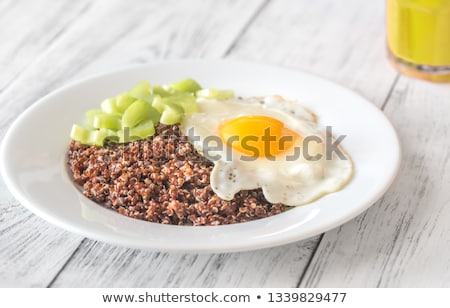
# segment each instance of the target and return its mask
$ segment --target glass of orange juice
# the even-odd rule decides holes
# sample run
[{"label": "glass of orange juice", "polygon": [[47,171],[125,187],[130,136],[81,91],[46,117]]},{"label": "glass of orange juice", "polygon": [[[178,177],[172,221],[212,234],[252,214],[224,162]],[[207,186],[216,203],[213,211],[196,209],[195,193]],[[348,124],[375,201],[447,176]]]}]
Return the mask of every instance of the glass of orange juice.
[{"label": "glass of orange juice", "polygon": [[400,72],[417,77],[433,81],[450,82],[450,0],[386,0],[387,43],[388,47],[389,57],[392,63]]}]

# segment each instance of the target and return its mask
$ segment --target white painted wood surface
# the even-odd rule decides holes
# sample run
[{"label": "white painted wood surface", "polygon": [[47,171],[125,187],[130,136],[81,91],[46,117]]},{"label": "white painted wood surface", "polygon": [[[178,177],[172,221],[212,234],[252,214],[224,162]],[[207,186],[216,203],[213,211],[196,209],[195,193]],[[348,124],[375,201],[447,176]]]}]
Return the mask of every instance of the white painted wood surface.
[{"label": "white painted wood surface", "polygon": [[52,226],[24,209],[9,193],[0,178],[0,286],[34,286],[69,287],[75,286],[130,287],[235,287],[398,286],[450,286],[450,199],[449,186],[450,120],[450,87],[399,76],[386,62],[384,42],[384,9],[382,1],[345,1],[322,0],[315,1],[259,0],[132,1],[75,1],[0,1],[0,139],[16,116],[41,96],[72,80],[97,72],[164,58],[230,58],[293,67],[327,77],[364,95],[385,111],[398,131],[403,143],[404,158],[401,173],[388,193],[370,209],[359,217],[321,236],[289,245],[250,252],[227,254],[180,254],[152,252],[115,247],[80,237]]}]

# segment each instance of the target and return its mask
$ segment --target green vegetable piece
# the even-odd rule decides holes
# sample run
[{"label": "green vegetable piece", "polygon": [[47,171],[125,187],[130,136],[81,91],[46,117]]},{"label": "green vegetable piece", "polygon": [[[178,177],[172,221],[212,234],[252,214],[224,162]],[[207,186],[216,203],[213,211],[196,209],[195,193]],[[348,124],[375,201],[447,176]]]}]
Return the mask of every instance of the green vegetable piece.
[{"label": "green vegetable piece", "polygon": [[132,128],[136,126],[141,122],[147,120],[152,120],[154,124],[159,122],[160,114],[158,110],[154,108],[149,104],[141,100],[137,100],[125,111],[122,117],[122,127],[127,127]]},{"label": "green vegetable piece", "polygon": [[167,90],[163,88],[165,87],[159,86],[155,86],[152,88],[152,92],[155,96],[157,95],[163,97],[169,96],[172,94]]},{"label": "green vegetable piece", "polygon": [[129,92],[129,96],[130,96],[136,99],[142,100],[148,103],[151,103],[153,99],[153,95],[151,95],[151,87],[150,83],[146,81],[143,81],[138,84],[131,90]]},{"label": "green vegetable piece", "polygon": [[194,80],[189,78],[187,79],[181,80],[181,81],[170,84],[169,87],[173,89],[177,92],[189,92],[194,93],[202,89],[202,87]]},{"label": "green vegetable piece", "polygon": [[94,119],[94,116],[98,114],[103,114],[103,111],[102,111],[98,109],[89,109],[85,114],[85,123],[84,127],[90,129],[94,129],[93,123]]},{"label": "green vegetable piece", "polygon": [[91,131],[90,133],[89,140],[88,144],[97,146],[102,147],[104,143],[105,139],[113,137],[118,135],[115,132],[108,129],[98,129],[100,130]]},{"label": "green vegetable piece", "polygon": [[234,91],[230,90],[226,90],[208,89],[203,89],[196,92],[196,96],[199,97],[211,99],[227,99],[234,98]]},{"label": "green vegetable piece", "polygon": [[109,98],[111,99],[107,99],[101,102],[101,109],[104,113],[111,114],[120,114],[122,113],[118,107],[116,105],[116,100],[113,98]]},{"label": "green vegetable piece", "polygon": [[133,137],[135,136],[141,138],[139,139],[143,139],[154,135],[155,133],[155,126],[152,120],[148,120],[142,122],[138,125],[135,127],[130,129],[130,136]]},{"label": "green vegetable piece", "polygon": [[169,125],[180,123],[182,118],[183,113],[183,109],[179,106],[175,104],[168,102],[167,102],[164,110],[161,115],[160,121],[162,124]]},{"label": "green vegetable piece", "polygon": [[153,100],[152,106],[157,109],[162,114],[168,105],[174,105],[178,106],[182,108],[182,113],[189,114],[195,113],[198,109],[196,98],[192,94],[188,93],[181,93],[183,94],[178,94],[166,97],[155,97],[154,102]]},{"label": "green vegetable piece", "polygon": [[84,144],[90,145],[103,146],[106,139],[115,142],[127,142],[146,138],[155,135],[155,125],[160,122],[167,125],[180,123],[184,114],[191,114],[196,112],[198,108],[196,96],[210,98],[229,98],[234,96],[233,91],[223,91],[212,89],[202,90],[200,85],[192,79],[186,79],[167,85],[151,87],[150,83],[143,81],[127,92],[122,93],[113,98],[106,99],[100,103],[100,109],[90,109],[85,114],[85,122],[82,126],[74,124],[71,131],[71,138]]},{"label": "green vegetable piece", "polygon": [[160,113],[162,113],[164,111],[165,107],[165,101],[162,97],[156,96],[153,101],[152,104],[153,107]]},{"label": "green vegetable piece", "polygon": [[133,96],[132,98],[128,93],[122,93],[115,97],[117,109],[118,108],[122,114],[125,110],[136,100]]},{"label": "green vegetable piece", "polygon": [[93,119],[95,115],[102,114],[103,112],[102,110],[96,109],[92,109],[88,110],[85,114],[86,118],[92,122],[93,122]]},{"label": "green vegetable piece", "polygon": [[155,133],[155,126],[152,120],[147,120],[142,122],[135,127],[131,128],[125,126],[122,130],[118,131],[118,136],[121,143],[126,143],[131,142],[137,140],[144,139],[148,137],[153,136]]},{"label": "green vegetable piece", "polygon": [[93,120],[93,127],[96,128],[104,128],[113,130],[117,130],[121,129],[121,121],[120,117],[115,115],[102,113],[103,114],[98,114],[94,115]]},{"label": "green vegetable piece", "polygon": [[193,95],[189,94],[181,94],[179,95],[175,95],[171,97],[166,98],[164,99],[175,104],[181,107],[182,107],[183,110],[185,114],[192,114],[198,111],[198,106],[196,100],[196,99]]},{"label": "green vegetable piece", "polygon": [[74,124],[71,131],[71,138],[74,140],[79,142],[83,144],[92,145],[103,146],[103,143],[106,138],[116,136],[115,132],[108,129],[92,130],[94,131],[88,130],[78,125]]},{"label": "green vegetable piece", "polygon": [[72,127],[71,131],[70,136],[73,140],[77,141],[83,144],[87,144],[89,141],[90,131],[76,124],[75,123]]}]

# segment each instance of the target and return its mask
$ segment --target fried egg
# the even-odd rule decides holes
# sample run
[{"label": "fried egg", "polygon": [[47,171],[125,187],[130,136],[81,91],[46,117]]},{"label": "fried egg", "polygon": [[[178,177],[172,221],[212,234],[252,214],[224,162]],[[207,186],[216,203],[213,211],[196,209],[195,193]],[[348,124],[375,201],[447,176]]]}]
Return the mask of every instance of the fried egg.
[{"label": "fried egg", "polygon": [[326,194],[340,190],[352,177],[353,165],[349,155],[339,148],[340,154],[326,152],[326,130],[318,125],[316,115],[294,101],[289,101],[279,96],[269,96],[243,99],[223,100],[204,100],[198,102],[198,111],[184,119],[181,128],[199,152],[215,164],[210,177],[210,183],[213,190],[223,200],[231,200],[238,191],[262,188],[265,198],[272,203],[280,203],[290,206],[296,206],[309,203]]}]

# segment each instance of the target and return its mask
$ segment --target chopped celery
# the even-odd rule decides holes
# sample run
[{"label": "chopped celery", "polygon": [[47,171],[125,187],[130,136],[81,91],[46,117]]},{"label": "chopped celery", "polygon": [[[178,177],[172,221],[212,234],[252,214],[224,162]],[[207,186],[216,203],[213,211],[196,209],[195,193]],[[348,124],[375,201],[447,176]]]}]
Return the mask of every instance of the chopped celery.
[{"label": "chopped celery", "polygon": [[183,113],[183,109],[179,106],[175,104],[167,102],[164,110],[161,115],[160,121],[162,124],[169,125],[180,123],[182,118]]},{"label": "chopped celery", "polygon": [[177,92],[189,92],[194,93],[202,89],[201,86],[194,80],[189,78],[187,79],[181,80],[181,81],[170,84],[169,87],[173,89]]},{"label": "chopped celery", "polygon": [[75,123],[72,127],[71,131],[70,136],[73,140],[77,141],[83,144],[87,144],[89,141],[89,139],[90,131],[76,124]]},{"label": "chopped celery", "polygon": [[151,87],[150,83],[146,81],[142,81],[136,85],[130,90],[129,94],[134,97],[134,96],[143,94],[150,93]]},{"label": "chopped celery", "polygon": [[167,90],[165,89],[161,86],[154,86],[152,89],[152,94],[161,96],[162,97],[170,96],[172,94]]},{"label": "chopped celery", "polygon": [[182,113],[189,114],[195,113],[198,109],[196,99],[194,96],[188,93],[183,93],[181,94],[174,95],[167,97],[156,97],[153,101],[152,106],[158,110],[161,114],[165,110],[167,105],[176,105],[182,108]]},{"label": "chopped celery", "polygon": [[94,128],[93,124],[94,120],[94,116],[102,113],[104,112],[98,109],[90,109],[92,110],[88,110],[85,114],[86,121],[84,122],[87,124],[83,126],[87,126],[85,127],[92,129]]},{"label": "chopped celery", "polygon": [[89,144],[94,145],[101,147],[102,147],[105,139],[111,137],[113,137],[117,135],[114,131],[107,129],[98,129],[100,130],[95,130],[90,132],[89,141],[88,145]]},{"label": "chopped celery", "polygon": [[149,104],[141,100],[136,100],[124,113],[122,119],[122,127],[127,127],[132,128],[136,126],[141,122],[147,120],[152,120],[155,124],[159,122],[160,114],[158,110],[154,108]]},{"label": "chopped celery", "polygon": [[135,127],[130,129],[130,135],[131,137],[136,136],[142,139],[146,138],[155,134],[155,128],[154,124],[152,120],[148,120],[142,122],[138,125]]},{"label": "chopped celery", "polygon": [[151,103],[153,99],[153,95],[150,94],[151,90],[151,86],[149,82],[145,81],[143,81],[136,85],[133,89],[129,91],[129,95],[134,98],[137,99],[142,100],[148,103]]},{"label": "chopped celery", "polygon": [[149,82],[143,81],[127,92],[123,92],[114,97],[106,99],[100,103],[100,109],[90,109],[85,114],[85,122],[82,126],[74,125],[71,132],[71,138],[84,144],[102,146],[106,138],[115,142],[127,142],[146,138],[155,135],[155,126],[160,122],[169,125],[181,122],[184,115],[195,113],[197,109],[197,96],[211,98],[227,98],[235,96],[232,91],[221,91],[213,89],[202,90],[199,84],[192,79],[185,79],[168,85],[163,85],[152,87]]},{"label": "chopped celery", "polygon": [[97,109],[92,109],[88,110],[85,114],[86,118],[87,118],[91,121],[93,121],[94,116],[98,114],[100,114],[104,111]]},{"label": "chopped celery", "polygon": [[161,99],[164,104],[171,103],[175,104],[181,107],[182,107],[183,110],[185,114],[190,114],[195,113],[198,109],[196,98],[190,93],[183,93],[179,94],[173,95],[172,96]]},{"label": "chopped celery", "polygon": [[211,99],[227,99],[234,98],[234,91],[230,90],[226,90],[208,89],[203,89],[196,92],[196,96],[199,97]]},{"label": "chopped celery", "polygon": [[96,128],[104,128],[113,130],[117,130],[121,129],[121,120],[119,116],[109,114],[101,113],[103,114],[98,114],[94,115],[93,120],[93,127]]},{"label": "chopped celery", "polygon": [[109,114],[120,114],[122,113],[118,107],[116,105],[116,100],[113,98],[109,98],[111,99],[107,99],[101,102],[101,110],[106,113]]},{"label": "chopped celery", "polygon": [[132,97],[127,93],[123,93],[115,97],[116,101],[116,105],[118,109],[119,109],[121,113],[125,112],[125,111],[136,99]]},{"label": "chopped celery", "polygon": [[198,107],[195,96],[190,95],[182,95],[178,96],[174,96],[171,100],[172,101],[177,105],[183,108],[185,114],[192,114],[198,111]]},{"label": "chopped celery", "polygon": [[149,104],[152,104],[154,97],[156,96],[152,94],[145,94],[143,95],[142,95],[138,97],[136,97],[136,99],[141,100]]},{"label": "chopped celery", "polygon": [[165,101],[162,97],[156,96],[153,101],[152,104],[153,107],[160,113],[162,113],[164,111],[165,107]]},{"label": "chopped celery", "polygon": [[116,136],[116,133],[113,131],[108,129],[92,130],[88,130],[80,126],[73,124],[71,132],[71,138],[74,140],[79,142],[83,144],[92,145],[103,146],[103,143],[106,138]]},{"label": "chopped celery", "polygon": [[147,120],[142,122],[134,128],[124,127],[122,130],[118,131],[118,135],[120,142],[125,143],[146,138],[154,135],[155,133],[155,126],[152,120]]}]

